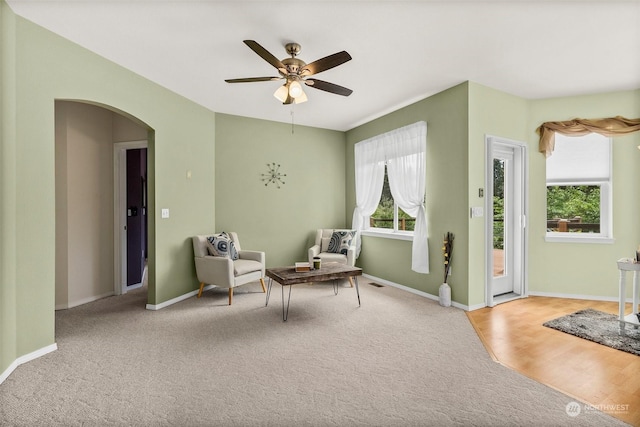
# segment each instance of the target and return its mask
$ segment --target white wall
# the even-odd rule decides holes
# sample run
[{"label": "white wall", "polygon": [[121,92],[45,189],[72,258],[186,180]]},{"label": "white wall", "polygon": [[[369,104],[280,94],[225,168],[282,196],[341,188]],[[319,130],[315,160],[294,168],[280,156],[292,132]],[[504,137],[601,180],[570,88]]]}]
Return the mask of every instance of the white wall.
[{"label": "white wall", "polygon": [[145,140],[147,139],[147,130],[146,128],[119,114],[113,112],[112,116],[113,142],[123,142]]}]

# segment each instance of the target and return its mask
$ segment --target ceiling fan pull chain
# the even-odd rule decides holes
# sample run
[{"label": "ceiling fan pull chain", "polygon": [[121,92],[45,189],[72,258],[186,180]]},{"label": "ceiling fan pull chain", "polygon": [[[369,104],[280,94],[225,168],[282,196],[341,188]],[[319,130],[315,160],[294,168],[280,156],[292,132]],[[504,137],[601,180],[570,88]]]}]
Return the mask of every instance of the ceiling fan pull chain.
[{"label": "ceiling fan pull chain", "polygon": [[291,124],[292,126],[291,131],[293,135],[294,133],[294,113],[293,104],[291,104],[292,106],[290,113],[291,115]]}]

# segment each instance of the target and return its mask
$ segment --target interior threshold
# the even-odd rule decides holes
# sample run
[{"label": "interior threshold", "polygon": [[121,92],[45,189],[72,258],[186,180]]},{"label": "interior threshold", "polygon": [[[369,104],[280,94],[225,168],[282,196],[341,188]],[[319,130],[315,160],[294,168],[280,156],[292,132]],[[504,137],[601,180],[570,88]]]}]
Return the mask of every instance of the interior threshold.
[{"label": "interior threshold", "polygon": [[512,292],[508,292],[510,293],[506,293],[494,296],[493,300],[494,304],[499,304],[511,301],[522,298],[522,296],[523,295]]}]

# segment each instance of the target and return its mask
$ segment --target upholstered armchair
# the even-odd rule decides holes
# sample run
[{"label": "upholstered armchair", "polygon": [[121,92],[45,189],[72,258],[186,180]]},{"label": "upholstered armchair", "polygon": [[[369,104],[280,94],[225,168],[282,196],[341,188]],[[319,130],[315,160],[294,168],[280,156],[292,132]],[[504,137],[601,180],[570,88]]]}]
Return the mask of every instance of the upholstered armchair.
[{"label": "upholstered armchair", "polygon": [[265,272],[265,252],[242,250],[240,244],[237,233],[233,232],[223,233],[207,236],[203,235],[192,236],[197,277],[200,282],[200,287],[198,295],[200,299],[205,283],[222,288],[228,288],[229,304],[232,305],[233,289],[238,286],[259,280],[261,284],[263,292],[266,292],[264,280]]},{"label": "upholstered armchair", "polygon": [[[356,244],[355,231],[347,229],[318,229],[316,234],[315,243],[308,251],[308,257],[310,265],[313,265],[313,259],[318,256],[321,260],[321,263],[332,262],[337,262],[351,266],[355,266],[356,254]],[[349,280],[353,287],[351,277]]]}]

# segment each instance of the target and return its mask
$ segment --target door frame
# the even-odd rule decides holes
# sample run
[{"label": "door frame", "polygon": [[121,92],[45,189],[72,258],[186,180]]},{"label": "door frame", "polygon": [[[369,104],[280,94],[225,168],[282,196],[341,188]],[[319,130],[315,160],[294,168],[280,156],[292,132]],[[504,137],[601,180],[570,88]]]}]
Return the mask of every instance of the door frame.
[{"label": "door frame", "polygon": [[126,198],[126,150],[148,148],[148,140],[137,140],[135,141],[118,142],[113,144],[114,150],[114,159],[113,163],[114,167],[114,273],[114,292],[116,296],[127,293],[127,281],[126,277],[127,265],[127,232],[126,228],[127,220],[126,211],[127,207]]},{"label": "door frame", "polygon": [[[485,306],[492,307],[498,303],[528,296],[528,226],[527,222],[528,216],[528,190],[529,186],[528,159],[528,148],[527,143],[491,135],[485,135],[485,220]],[[520,242],[514,251],[520,258],[519,267],[514,280],[521,285],[521,292],[507,299],[502,298],[497,302],[493,296],[493,172],[493,160],[497,145],[505,146],[514,149],[514,164],[517,156],[520,172],[515,171],[514,176],[515,185],[514,191],[520,193],[518,210],[520,211],[516,223],[517,227],[514,227],[518,235],[515,240]]]}]

